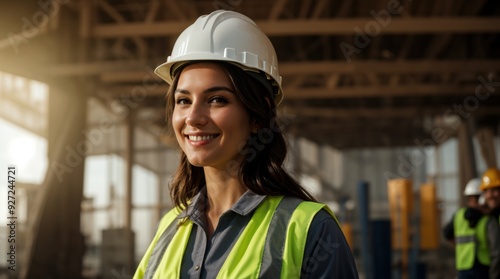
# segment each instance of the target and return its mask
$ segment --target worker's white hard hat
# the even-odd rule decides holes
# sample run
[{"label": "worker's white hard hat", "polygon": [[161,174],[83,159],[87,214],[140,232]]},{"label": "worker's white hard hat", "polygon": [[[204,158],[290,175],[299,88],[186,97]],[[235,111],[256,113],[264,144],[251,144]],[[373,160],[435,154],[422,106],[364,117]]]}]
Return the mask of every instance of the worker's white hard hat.
[{"label": "worker's white hard hat", "polygon": [[480,195],[478,200],[478,204],[481,206],[487,205],[486,204],[486,203],[484,195]]},{"label": "worker's white hard hat", "polygon": [[482,193],[481,188],[480,190],[481,180],[480,178],[473,178],[467,183],[463,194],[466,196],[479,195],[483,194]]},{"label": "worker's white hard hat", "polygon": [[277,106],[282,99],[281,77],[278,71],[278,63],[276,54],[273,46],[269,39],[250,18],[237,12],[221,10],[217,10],[208,15],[201,16],[191,25],[183,31],[176,41],[172,53],[167,59],[167,61],[156,68],[155,73],[169,84],[172,83],[174,73],[179,66],[192,61],[208,60],[217,61],[224,61],[233,63],[248,71],[259,71],[263,72],[273,85],[278,87],[277,93],[274,100]]}]

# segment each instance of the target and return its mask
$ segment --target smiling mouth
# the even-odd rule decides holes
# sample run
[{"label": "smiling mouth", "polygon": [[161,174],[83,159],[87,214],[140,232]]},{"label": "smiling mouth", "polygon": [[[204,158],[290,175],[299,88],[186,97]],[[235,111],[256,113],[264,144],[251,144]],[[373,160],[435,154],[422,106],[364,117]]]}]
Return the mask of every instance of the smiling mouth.
[{"label": "smiling mouth", "polygon": [[188,135],[186,136],[190,141],[197,142],[205,141],[213,139],[219,136],[219,134],[215,134],[213,135],[206,135],[202,136]]}]

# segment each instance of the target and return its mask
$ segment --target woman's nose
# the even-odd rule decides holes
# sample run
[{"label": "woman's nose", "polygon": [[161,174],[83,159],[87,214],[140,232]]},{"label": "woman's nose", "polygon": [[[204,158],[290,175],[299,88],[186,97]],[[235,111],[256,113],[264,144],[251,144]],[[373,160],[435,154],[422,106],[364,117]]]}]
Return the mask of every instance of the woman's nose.
[{"label": "woman's nose", "polygon": [[196,127],[202,126],[206,124],[208,120],[208,112],[206,107],[201,103],[197,102],[193,102],[188,112],[188,114],[186,118],[186,124]]}]

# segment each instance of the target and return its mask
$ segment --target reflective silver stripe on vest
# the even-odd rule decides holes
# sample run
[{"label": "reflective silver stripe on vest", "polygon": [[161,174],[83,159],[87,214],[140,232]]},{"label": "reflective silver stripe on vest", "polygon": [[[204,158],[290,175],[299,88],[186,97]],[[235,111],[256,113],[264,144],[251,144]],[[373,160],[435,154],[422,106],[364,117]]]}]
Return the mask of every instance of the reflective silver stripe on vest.
[{"label": "reflective silver stripe on vest", "polygon": [[295,210],[302,201],[296,198],[284,197],[276,209],[271,220],[266,239],[263,254],[259,278],[280,278],[283,258],[283,253],[287,229],[292,215]]},{"label": "reflective silver stripe on vest", "polygon": [[176,218],[167,228],[160,237],[154,248],[147,265],[144,277],[144,279],[152,279],[161,261],[166,250],[172,239],[177,231],[178,219]]},{"label": "reflective silver stripe on vest", "polygon": [[460,236],[455,238],[456,245],[457,244],[462,244],[466,243],[475,242],[476,240],[474,235],[471,235],[467,236]]}]

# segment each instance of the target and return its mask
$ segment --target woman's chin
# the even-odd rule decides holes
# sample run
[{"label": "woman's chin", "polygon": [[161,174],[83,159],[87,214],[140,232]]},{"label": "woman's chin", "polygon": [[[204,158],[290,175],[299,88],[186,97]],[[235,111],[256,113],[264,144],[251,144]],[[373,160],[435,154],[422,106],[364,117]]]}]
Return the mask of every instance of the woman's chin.
[{"label": "woman's chin", "polygon": [[193,157],[189,158],[188,156],[188,161],[189,161],[191,165],[198,167],[202,167],[209,166],[211,161],[206,158],[197,157]]},{"label": "woman's chin", "polygon": [[206,165],[201,162],[196,160],[195,160],[189,160],[190,164],[196,167],[203,167]]}]

